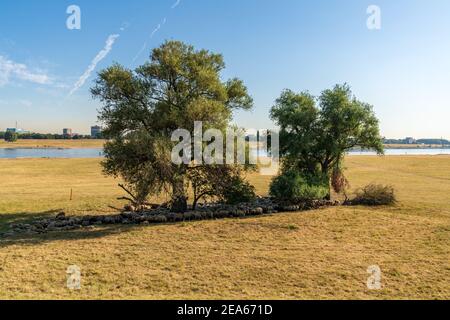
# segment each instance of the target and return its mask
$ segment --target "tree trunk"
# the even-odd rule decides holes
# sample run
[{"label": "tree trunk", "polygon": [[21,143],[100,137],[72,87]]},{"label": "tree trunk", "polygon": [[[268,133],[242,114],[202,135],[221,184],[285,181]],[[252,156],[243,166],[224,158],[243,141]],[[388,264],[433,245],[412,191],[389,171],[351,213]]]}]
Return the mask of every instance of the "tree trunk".
[{"label": "tree trunk", "polygon": [[183,213],[187,211],[188,207],[187,202],[187,198],[184,187],[184,183],[183,178],[176,178],[174,182],[173,183],[173,192],[171,204],[171,211],[177,213]]},{"label": "tree trunk", "polygon": [[196,210],[199,198],[198,200],[198,198],[194,196],[194,199],[192,207],[193,210]]},{"label": "tree trunk", "polygon": [[322,173],[326,175],[327,177],[328,190],[328,194],[325,198],[325,200],[331,200],[331,189],[332,191],[331,183],[331,179],[328,172],[329,168],[329,166],[328,162],[326,162],[321,165],[322,169]]},{"label": "tree trunk", "polygon": [[331,181],[329,177],[328,179],[328,194],[325,198],[325,200],[331,200],[331,192],[332,188],[331,185]]}]

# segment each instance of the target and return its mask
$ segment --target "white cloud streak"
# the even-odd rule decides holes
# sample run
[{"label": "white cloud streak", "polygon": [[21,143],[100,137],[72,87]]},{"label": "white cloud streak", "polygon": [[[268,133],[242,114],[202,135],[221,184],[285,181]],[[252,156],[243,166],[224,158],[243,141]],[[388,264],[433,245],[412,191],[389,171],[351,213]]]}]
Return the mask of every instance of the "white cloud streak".
[{"label": "white cloud streak", "polygon": [[162,22],[163,23],[158,24],[156,28],[152,31],[148,40],[144,43],[142,47],[134,58],[133,60],[133,64],[136,61],[146,48],[148,44],[148,43],[153,37],[161,28],[166,22],[167,20],[165,17]]},{"label": "white cloud streak", "polygon": [[[148,40],[146,41],[145,42],[142,47],[139,51],[134,58],[132,62],[134,63],[144,51],[147,47],[148,43],[153,37],[161,28],[166,22],[167,20],[165,17],[162,22],[163,23],[158,24],[157,26],[152,32]],[[181,4],[181,0],[176,0],[176,1],[171,7],[171,9],[175,9],[177,7]]]},{"label": "white cloud streak", "polygon": [[179,6],[179,5],[181,2],[181,0],[177,0],[172,6],[171,8],[174,9],[178,6]]},{"label": "white cloud streak", "polygon": [[21,80],[38,84],[50,84],[51,80],[49,76],[42,71],[36,72],[30,71],[28,67],[24,64],[13,62],[15,61],[10,60],[3,56],[0,56],[0,86],[3,86],[9,83],[11,78],[15,78]]},{"label": "white cloud streak", "polygon": [[98,64],[99,63],[107,56],[112,49],[113,46],[115,42],[119,36],[118,34],[111,34],[106,41],[105,47],[98,53],[81,77],[78,80],[73,87],[69,94],[69,96],[73,94],[85,84],[86,80],[90,77],[92,73],[95,69]]}]

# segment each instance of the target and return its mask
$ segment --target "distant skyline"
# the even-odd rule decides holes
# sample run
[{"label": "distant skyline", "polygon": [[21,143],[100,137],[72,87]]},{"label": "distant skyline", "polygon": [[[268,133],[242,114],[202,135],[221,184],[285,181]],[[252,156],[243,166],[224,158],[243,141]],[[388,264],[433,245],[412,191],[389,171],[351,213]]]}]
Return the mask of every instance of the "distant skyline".
[{"label": "distant skyline", "polygon": [[[97,72],[115,62],[134,68],[147,60],[151,49],[168,39],[180,40],[224,55],[227,67],[223,78],[238,77],[244,81],[255,101],[255,109],[250,112],[238,112],[234,120],[241,127],[262,129],[275,127],[269,117],[269,110],[283,89],[288,88],[297,91],[309,90],[314,96],[337,83],[348,82],[357,98],[373,105],[380,122],[381,133],[388,138],[439,138],[450,139],[450,14],[450,0],[421,1],[357,0],[340,1],[320,0],[316,1],[300,0],[163,0],[155,1],[133,0],[124,1],[88,0],[52,1],[2,0],[0,4],[0,132],[19,123],[19,127],[31,131],[46,133],[59,133],[64,128],[71,128],[81,134],[89,134],[91,126],[96,124],[99,102],[91,99],[89,91]],[[369,15],[366,11],[371,4],[381,9],[381,30],[369,30],[366,24]],[[66,11],[71,4],[81,8],[81,29],[70,30],[66,24],[69,15]]]}]

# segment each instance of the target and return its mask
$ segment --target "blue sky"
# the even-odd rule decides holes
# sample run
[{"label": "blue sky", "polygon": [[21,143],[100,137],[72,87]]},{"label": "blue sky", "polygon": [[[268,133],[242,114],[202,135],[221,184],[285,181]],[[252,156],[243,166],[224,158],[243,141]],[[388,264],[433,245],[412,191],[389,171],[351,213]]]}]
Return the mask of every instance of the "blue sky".
[{"label": "blue sky", "polygon": [[[96,73],[115,61],[131,68],[144,62],[152,49],[167,39],[181,40],[223,54],[227,65],[224,77],[238,77],[244,80],[256,102],[253,112],[239,112],[234,119],[239,125],[249,128],[273,128],[268,116],[271,105],[285,87],[298,91],[308,90],[315,95],[337,83],[349,82],[358,98],[374,105],[375,110],[380,119],[382,134],[388,137],[444,137],[450,139],[450,0],[375,0],[317,1],[287,0],[134,0],[121,1],[51,0],[47,1],[1,0],[0,5],[0,130],[13,126],[16,120],[25,129],[41,132],[60,132],[63,127],[70,127],[80,133],[88,133],[90,125],[95,124],[99,104],[91,99],[89,90]],[[67,7],[73,4],[81,8],[81,30],[67,30]],[[373,4],[381,8],[381,30],[369,30],[366,25],[368,6]]]}]

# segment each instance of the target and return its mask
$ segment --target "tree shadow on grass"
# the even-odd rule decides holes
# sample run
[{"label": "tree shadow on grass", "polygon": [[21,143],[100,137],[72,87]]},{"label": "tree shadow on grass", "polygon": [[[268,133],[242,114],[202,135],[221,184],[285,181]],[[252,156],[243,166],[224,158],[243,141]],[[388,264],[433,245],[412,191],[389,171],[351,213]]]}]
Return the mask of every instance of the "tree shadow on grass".
[{"label": "tree shadow on grass", "polygon": [[9,230],[11,224],[25,223],[29,223],[41,219],[46,218],[53,217],[57,214],[63,211],[63,209],[56,209],[42,212],[34,213],[27,212],[15,213],[0,213],[0,232],[3,232]]},{"label": "tree shadow on grass", "polygon": [[[41,219],[50,218],[54,218],[56,214],[60,213],[63,209],[59,209],[36,213],[28,213],[0,214],[0,248],[16,245],[38,245],[44,243],[56,241],[79,240],[86,240],[100,238],[107,236],[131,231],[133,229],[141,225],[133,224],[128,225],[120,224],[102,225],[86,227],[67,231],[51,231],[44,233],[34,234],[20,233],[16,233],[12,236],[2,236],[1,233],[6,233],[12,230],[11,229],[10,224],[26,224],[34,222]],[[78,218],[83,217],[80,215],[70,215],[69,217]]]},{"label": "tree shadow on grass", "polygon": [[[27,246],[31,246],[60,241],[64,241],[91,240],[119,234],[129,232],[137,228],[142,228],[145,226],[138,224],[103,224],[99,225],[91,226],[65,231],[49,231],[45,233],[28,234],[24,232],[5,237],[0,235],[0,248],[16,245]],[[63,210],[59,209],[38,213],[0,214],[0,232],[6,232],[11,231],[10,224],[19,223],[31,223],[39,219],[56,217],[55,215]],[[194,223],[204,221],[216,221],[214,220],[192,220],[187,221],[160,223],[146,225],[145,228],[151,228],[159,226],[187,223]],[[265,217],[270,217],[275,214],[267,214],[263,216],[232,217],[219,219],[216,220],[247,220]],[[69,215],[68,218],[78,218],[83,217],[83,215]]]},{"label": "tree shadow on grass", "polygon": [[94,229],[88,228],[83,228],[67,231],[54,231],[46,233],[34,234],[18,233],[13,236],[4,238],[0,238],[0,248],[16,245],[33,246],[52,242],[74,240],[74,241],[81,240],[91,240],[101,238],[112,235],[128,232],[140,225],[110,225],[108,226],[98,226]]}]

